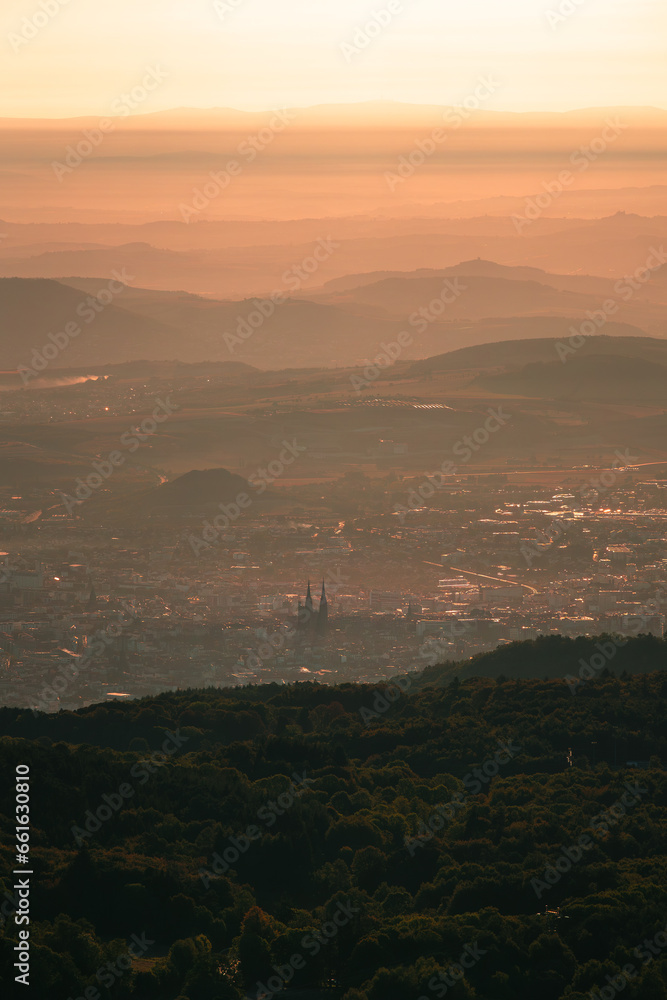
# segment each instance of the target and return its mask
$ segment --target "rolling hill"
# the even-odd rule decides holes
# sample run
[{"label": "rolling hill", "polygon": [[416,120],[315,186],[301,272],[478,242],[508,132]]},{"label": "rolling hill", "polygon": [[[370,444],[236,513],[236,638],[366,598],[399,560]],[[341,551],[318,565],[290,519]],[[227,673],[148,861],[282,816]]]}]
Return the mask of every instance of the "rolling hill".
[{"label": "rolling hill", "polygon": [[440,271],[394,276],[320,297],[320,301],[359,313],[391,318],[406,318],[418,314],[411,325],[418,329],[420,315],[432,323],[436,320],[445,321],[532,317],[564,317],[585,319],[590,314],[600,314],[602,303],[613,299],[614,307],[606,317],[632,324],[649,333],[663,335],[667,330],[667,308],[663,283],[655,283],[655,301],[651,300],[648,292],[628,298],[623,286],[607,280],[584,276],[541,275],[538,280],[525,276],[533,273],[532,269],[503,268],[486,262],[473,261]]},{"label": "rolling hill", "polygon": [[[479,259],[443,269],[403,273],[321,295],[285,296],[277,306],[263,297],[239,300],[209,298],[182,291],[144,288],[133,282],[103,305],[95,297],[108,295],[108,278],[79,276],[60,279],[36,278],[0,278],[0,346],[6,368],[30,367],[33,355],[46,347],[51,355],[49,369],[118,364],[135,361],[234,362],[265,369],[365,366],[404,330],[413,338],[401,355],[402,359],[427,358],[478,344],[538,337],[568,339],[611,293],[609,280],[585,275],[554,275],[523,267],[514,268]],[[667,288],[659,271],[653,283],[632,301],[621,305],[603,327],[607,336],[667,336]],[[62,332],[69,323],[76,323],[81,332],[67,342],[65,350],[54,351],[49,335],[62,345]],[[375,275],[349,275],[346,282],[363,281]],[[442,304],[443,286],[450,301]]]},{"label": "rolling hill", "polygon": [[[566,343],[570,332],[562,329],[563,338],[553,339],[553,335],[535,338],[504,340],[493,343],[479,344],[418,361],[410,369],[410,374],[419,375],[444,371],[495,369],[499,368],[516,370],[530,363],[548,363],[558,360],[557,344]],[[605,334],[588,338],[576,352],[577,357],[584,358],[592,354],[598,356],[626,356],[667,365],[667,342],[660,339],[639,336],[615,335]],[[553,320],[552,324],[557,325],[562,321]]]},{"label": "rolling hill", "polygon": [[248,493],[248,482],[242,477],[220,468],[205,470],[193,470],[159,486],[141,499],[143,504],[155,508],[168,508],[197,509],[221,503],[232,503],[240,493]]},{"label": "rolling hill", "polygon": [[479,376],[475,382],[483,390],[512,395],[553,399],[586,400],[640,401],[645,405],[652,402],[663,404],[667,401],[667,365],[625,355],[608,355],[591,353],[583,357],[573,356],[564,364],[558,360],[527,364],[518,371]]},{"label": "rolling hill", "polygon": [[[58,348],[52,362],[54,368],[77,364],[118,363],[134,359],[172,357],[183,350],[181,331],[149,317],[141,317],[125,309],[122,291],[98,311],[92,308],[87,295],[52,279],[0,279],[0,348],[4,367],[31,367],[34,363],[34,351],[41,352],[48,346],[47,359],[55,350],[50,334],[57,338],[73,323],[79,334],[56,341],[65,345],[64,349]],[[107,289],[108,282],[100,280],[96,290]]]}]

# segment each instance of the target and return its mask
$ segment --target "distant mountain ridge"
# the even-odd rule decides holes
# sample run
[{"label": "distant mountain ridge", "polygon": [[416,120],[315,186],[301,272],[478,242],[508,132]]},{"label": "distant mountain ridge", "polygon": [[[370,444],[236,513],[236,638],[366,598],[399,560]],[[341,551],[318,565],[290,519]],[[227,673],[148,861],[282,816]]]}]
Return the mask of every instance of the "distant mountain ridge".
[{"label": "distant mountain ridge", "polygon": [[[73,254],[77,262],[107,260],[105,275],[62,278],[0,278],[0,348],[5,368],[29,367],[34,353],[46,349],[53,356],[52,338],[61,338],[67,323],[77,323],[81,331],[51,358],[50,369],[144,361],[238,362],[265,369],[365,366],[404,330],[410,337],[401,359],[437,357],[445,352],[480,344],[540,337],[570,339],[592,315],[600,315],[600,304],[613,298],[619,307],[602,329],[608,336],[667,336],[667,269],[656,270],[640,295],[625,302],[615,279],[579,274],[555,274],[524,266],[515,267],[478,258],[444,268],[388,273],[378,281],[372,272],[334,280],[334,291],[312,293],[282,287],[282,300],[271,302],[266,295],[242,299],[212,298],[177,290],[165,291],[139,285],[135,260],[119,271],[111,266],[124,260],[122,251],[153,254],[153,248],[139,241],[124,247]],[[111,274],[128,274],[127,283],[111,299],[91,313],[91,296],[106,295]],[[160,261],[190,258],[196,271],[196,255],[157,250]],[[40,258],[21,258],[29,271]],[[0,255],[0,268],[11,269],[11,260]]]},{"label": "distant mountain ridge", "polygon": [[[371,100],[358,102],[296,106],[284,110],[298,117],[302,127],[309,126],[342,125],[364,127],[370,124],[410,127],[448,112],[456,113],[461,109],[456,106],[412,103],[388,100]],[[534,124],[565,123],[575,126],[599,123],[602,117],[622,114],[638,122],[658,127],[667,121],[667,110],[649,106],[617,106],[593,107],[564,111],[512,111],[477,109],[469,112],[471,120],[486,124],[529,127]],[[129,130],[136,128],[192,128],[213,127],[231,129],[243,129],[253,124],[260,124],[275,114],[274,110],[245,110],[223,106],[210,108],[181,107],[112,118]],[[99,121],[94,115],[63,118],[8,117],[0,118],[0,129],[65,129],[69,127],[83,128]]]}]

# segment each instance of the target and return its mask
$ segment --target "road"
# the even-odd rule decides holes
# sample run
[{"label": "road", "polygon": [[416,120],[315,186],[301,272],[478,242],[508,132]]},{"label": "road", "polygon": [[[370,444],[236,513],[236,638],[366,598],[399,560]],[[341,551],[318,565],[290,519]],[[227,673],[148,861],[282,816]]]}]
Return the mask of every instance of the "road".
[{"label": "road", "polygon": [[465,570],[454,566],[422,560],[425,564],[438,567],[449,572],[457,573],[477,579],[487,580],[502,584],[505,586],[518,585],[534,594],[540,593],[537,589],[531,586],[511,578],[498,578],[487,575]]}]

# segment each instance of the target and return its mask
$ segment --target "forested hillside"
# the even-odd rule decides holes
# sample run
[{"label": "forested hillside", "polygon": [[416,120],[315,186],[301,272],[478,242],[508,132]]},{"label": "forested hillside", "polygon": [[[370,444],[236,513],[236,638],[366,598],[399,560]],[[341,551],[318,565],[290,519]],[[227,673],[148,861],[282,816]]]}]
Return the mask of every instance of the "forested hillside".
[{"label": "forested hillside", "polygon": [[[278,993],[289,983],[288,997],[344,997],[348,1000],[415,1000],[445,997],[497,1000],[609,997],[622,989],[627,1000],[667,999],[667,744],[667,677],[660,669],[665,643],[655,641],[655,672],[638,676],[596,673],[573,693],[564,680],[456,679],[444,684],[437,671],[376,689],[353,685],[330,688],[310,684],[225,691],[180,691],[128,704],[110,704],[53,716],[1,709],[3,787],[2,826],[4,893],[0,964],[3,981],[11,979],[17,930],[12,921],[15,817],[10,793],[17,764],[30,766],[32,891],[30,916],[32,979],[47,1000],[105,997],[144,1000],[234,1000]],[[645,654],[644,639],[624,646],[624,656]]]}]

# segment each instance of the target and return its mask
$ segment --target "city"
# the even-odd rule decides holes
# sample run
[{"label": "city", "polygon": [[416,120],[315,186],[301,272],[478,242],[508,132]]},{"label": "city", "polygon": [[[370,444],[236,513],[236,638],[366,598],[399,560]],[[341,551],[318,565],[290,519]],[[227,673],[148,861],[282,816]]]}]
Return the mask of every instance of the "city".
[{"label": "city", "polygon": [[[641,470],[627,466],[608,472],[578,472],[582,485],[558,492],[526,482],[510,485],[502,473],[452,476],[434,487],[427,503],[410,483],[393,476],[354,480],[369,512],[345,521],[322,517],[307,523],[290,514],[243,515],[208,541],[169,521],[116,537],[111,529],[83,526],[77,514],[57,505],[37,520],[19,514],[31,498],[6,498],[2,512],[4,553],[0,590],[1,702],[51,712],[106,700],[139,697],[173,689],[303,681],[372,683],[439,662],[465,660],[499,645],[543,635],[664,634],[667,587],[665,536],[667,481],[646,479]],[[323,580],[329,612],[326,630],[298,629],[298,608],[310,580],[317,609]],[[387,591],[383,586],[400,564],[404,587]]]}]

